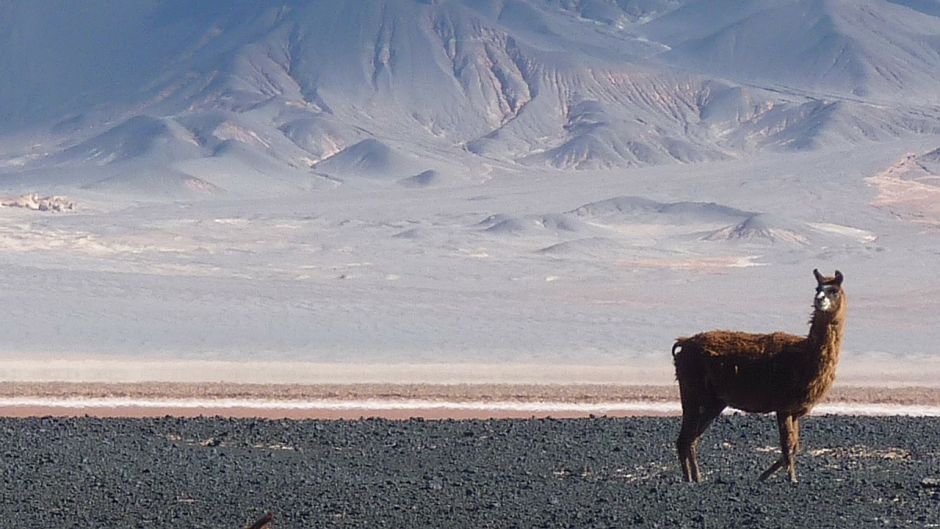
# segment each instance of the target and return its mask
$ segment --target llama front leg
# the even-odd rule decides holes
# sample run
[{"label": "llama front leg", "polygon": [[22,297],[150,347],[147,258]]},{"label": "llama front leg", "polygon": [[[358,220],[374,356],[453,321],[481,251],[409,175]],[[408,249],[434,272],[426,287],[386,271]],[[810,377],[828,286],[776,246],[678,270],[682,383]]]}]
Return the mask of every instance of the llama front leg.
[{"label": "llama front leg", "polygon": [[788,464],[788,472],[790,481],[794,483],[798,482],[796,470],[796,457],[799,450],[799,416],[794,414],[791,418],[791,427],[789,428],[788,435],[790,450],[790,456]]},{"label": "llama front leg", "polygon": [[787,467],[789,477],[791,482],[798,482],[795,465],[795,458],[799,443],[798,424],[798,419],[793,415],[781,412],[777,412],[777,419],[781,450],[781,457],[769,468],[760,476],[760,480],[765,480],[781,468],[785,466]]}]

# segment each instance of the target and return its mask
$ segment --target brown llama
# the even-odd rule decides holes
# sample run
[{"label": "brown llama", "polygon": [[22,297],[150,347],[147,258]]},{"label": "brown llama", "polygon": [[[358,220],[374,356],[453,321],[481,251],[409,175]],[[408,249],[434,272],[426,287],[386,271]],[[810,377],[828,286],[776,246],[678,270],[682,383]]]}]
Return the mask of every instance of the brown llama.
[{"label": "brown llama", "polygon": [[686,481],[700,482],[701,476],[696,459],[698,440],[715,418],[727,407],[755,413],[776,412],[782,456],[759,477],[763,481],[782,467],[786,467],[791,481],[797,482],[795,459],[799,446],[799,420],[827,393],[833,382],[843,337],[847,303],[842,289],[843,275],[837,270],[833,277],[825,277],[813,270],[817,285],[809,334],[805,338],[785,333],[759,334],[728,331],[713,331],[678,339],[672,349],[682,405],[682,422],[677,444],[678,457]]}]

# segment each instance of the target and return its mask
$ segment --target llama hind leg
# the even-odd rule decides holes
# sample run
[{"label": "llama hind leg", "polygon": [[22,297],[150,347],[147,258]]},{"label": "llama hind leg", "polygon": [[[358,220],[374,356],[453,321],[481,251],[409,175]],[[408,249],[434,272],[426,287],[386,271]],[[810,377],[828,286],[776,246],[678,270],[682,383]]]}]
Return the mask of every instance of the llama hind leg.
[{"label": "llama hind leg", "polygon": [[701,482],[700,470],[697,461],[699,439],[711,423],[721,412],[726,407],[722,401],[712,401],[705,404],[696,406],[683,406],[683,419],[679,437],[677,441],[677,450],[684,477],[687,482]]},{"label": "llama hind leg", "polygon": [[[678,457],[683,474],[684,480],[688,482],[698,481],[698,469],[694,462],[695,458],[693,442],[693,435],[697,418],[694,413],[684,411],[679,436],[676,442]],[[695,471],[693,474],[693,465],[695,465]]]}]

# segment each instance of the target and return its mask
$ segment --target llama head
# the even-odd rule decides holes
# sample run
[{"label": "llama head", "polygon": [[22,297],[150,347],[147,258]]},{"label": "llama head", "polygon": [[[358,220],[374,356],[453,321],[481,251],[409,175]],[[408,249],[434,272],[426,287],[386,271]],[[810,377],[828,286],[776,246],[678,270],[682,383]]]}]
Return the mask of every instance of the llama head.
[{"label": "llama head", "polygon": [[840,271],[836,270],[834,276],[830,277],[823,276],[816,268],[813,272],[817,282],[816,294],[814,300],[814,306],[817,311],[828,313],[836,313],[842,306],[844,298],[842,290],[843,275]]}]

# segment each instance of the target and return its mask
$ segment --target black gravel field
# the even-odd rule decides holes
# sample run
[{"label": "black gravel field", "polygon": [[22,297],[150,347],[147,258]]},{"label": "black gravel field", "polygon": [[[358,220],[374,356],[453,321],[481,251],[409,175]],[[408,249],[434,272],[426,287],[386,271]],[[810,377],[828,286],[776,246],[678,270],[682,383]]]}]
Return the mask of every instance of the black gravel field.
[{"label": "black gravel field", "polygon": [[483,420],[453,421],[277,421],[211,418],[199,419],[0,419],[0,526],[7,528],[243,528],[269,510],[275,517],[273,528],[382,527],[405,528],[667,527],[712,528],[840,527],[940,527],[940,418],[818,416],[803,420],[803,449],[799,459],[800,484],[790,484],[781,474],[762,484],[756,476],[776,458],[776,425],[772,416],[732,416],[721,417],[703,439],[700,461],[708,482],[698,485],[682,484],[673,449],[679,418]]}]

